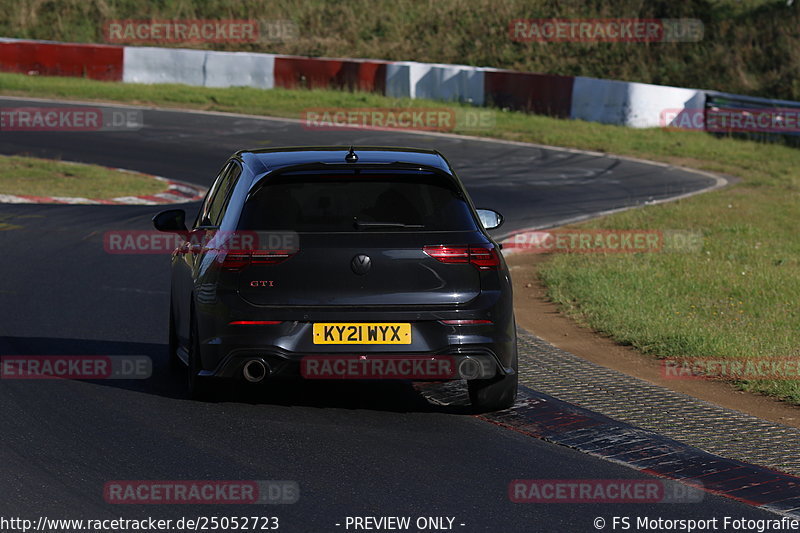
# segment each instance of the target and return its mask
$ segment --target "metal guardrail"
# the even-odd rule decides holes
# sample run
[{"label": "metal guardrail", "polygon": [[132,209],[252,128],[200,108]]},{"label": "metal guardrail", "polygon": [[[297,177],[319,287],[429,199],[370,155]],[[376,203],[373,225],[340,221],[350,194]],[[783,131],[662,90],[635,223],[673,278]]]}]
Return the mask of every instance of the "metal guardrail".
[{"label": "metal guardrail", "polygon": [[[706,131],[718,136],[729,136],[765,142],[782,142],[794,146],[800,146],[800,102],[747,96],[713,91],[705,91],[706,98],[705,107]],[[738,124],[748,124],[747,128],[708,127],[715,116],[733,119]],[[763,126],[769,124],[768,128]]]}]

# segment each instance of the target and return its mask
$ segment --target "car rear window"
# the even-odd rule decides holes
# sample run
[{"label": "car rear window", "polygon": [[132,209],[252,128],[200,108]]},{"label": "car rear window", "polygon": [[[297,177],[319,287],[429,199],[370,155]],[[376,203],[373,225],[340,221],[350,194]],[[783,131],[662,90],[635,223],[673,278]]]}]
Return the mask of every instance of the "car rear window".
[{"label": "car rear window", "polygon": [[476,230],[476,225],[468,204],[448,178],[434,174],[347,174],[296,174],[267,177],[261,186],[252,192],[243,209],[239,225],[239,230],[290,230],[300,232],[405,231],[449,231]]}]

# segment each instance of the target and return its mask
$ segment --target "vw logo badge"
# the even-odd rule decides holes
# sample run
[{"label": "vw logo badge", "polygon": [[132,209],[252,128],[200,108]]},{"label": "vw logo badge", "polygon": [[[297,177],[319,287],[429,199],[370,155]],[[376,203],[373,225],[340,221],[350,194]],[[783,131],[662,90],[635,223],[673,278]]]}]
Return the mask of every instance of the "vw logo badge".
[{"label": "vw logo badge", "polygon": [[371,268],[371,260],[369,256],[363,254],[359,254],[354,257],[351,262],[351,267],[354,273],[361,275],[366,274]]}]

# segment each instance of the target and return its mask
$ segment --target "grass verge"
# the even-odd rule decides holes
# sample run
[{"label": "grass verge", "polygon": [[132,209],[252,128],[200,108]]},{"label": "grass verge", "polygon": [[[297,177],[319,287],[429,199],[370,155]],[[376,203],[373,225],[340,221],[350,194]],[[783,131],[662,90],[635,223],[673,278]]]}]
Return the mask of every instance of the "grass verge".
[{"label": "grass verge", "polygon": [[149,195],[165,191],[165,187],[163,183],[141,174],[121,171],[95,165],[66,162],[19,156],[0,156],[0,194],[19,195],[71,197],[81,197],[95,199],[107,199],[123,196]]},{"label": "grass verge", "polygon": [[[655,357],[705,357],[735,359],[800,356],[797,344],[800,292],[800,240],[794,227],[800,207],[800,151],[784,146],[717,138],[698,132],[635,129],[489,110],[495,126],[485,129],[454,128],[459,133],[600,151],[682,165],[738,177],[741,181],[726,189],[664,205],[650,206],[588,222],[581,227],[660,230],[679,229],[702,231],[705,240],[701,251],[694,253],[615,255],[566,254],[553,257],[541,270],[551,297],[580,322]],[[212,89],[177,86],[126,85],[65,78],[47,78],[0,74],[0,94],[112,101],[298,118],[305,108],[336,107],[450,107],[462,112],[468,107],[417,100],[398,100],[371,94],[324,91],[259,90],[246,88]],[[800,386],[797,381],[752,381],[738,383],[739,387],[800,403]]]}]

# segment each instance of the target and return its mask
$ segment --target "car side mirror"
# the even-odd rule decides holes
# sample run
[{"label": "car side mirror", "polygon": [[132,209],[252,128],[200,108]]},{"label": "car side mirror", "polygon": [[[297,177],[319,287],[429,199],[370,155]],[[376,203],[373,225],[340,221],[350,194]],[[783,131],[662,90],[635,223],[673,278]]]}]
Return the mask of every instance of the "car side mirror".
[{"label": "car side mirror", "polygon": [[488,230],[496,229],[502,225],[504,219],[501,214],[493,210],[489,209],[477,209],[477,213],[484,228]]},{"label": "car side mirror", "polygon": [[163,211],[154,216],[152,220],[154,226],[158,231],[167,232],[186,232],[188,231],[185,224],[185,219],[186,215],[184,210],[180,209],[173,209],[169,210]]}]

